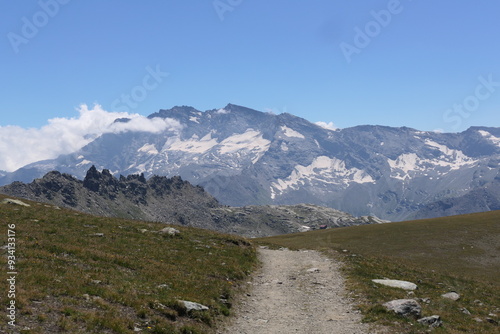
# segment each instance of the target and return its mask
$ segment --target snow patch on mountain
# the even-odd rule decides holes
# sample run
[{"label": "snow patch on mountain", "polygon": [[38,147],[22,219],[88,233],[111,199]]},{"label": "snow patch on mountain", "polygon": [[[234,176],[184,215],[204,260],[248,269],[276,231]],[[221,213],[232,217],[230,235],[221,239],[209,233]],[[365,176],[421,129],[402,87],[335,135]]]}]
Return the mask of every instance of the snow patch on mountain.
[{"label": "snow patch on mountain", "polygon": [[198,123],[198,124],[200,123],[198,119],[198,117],[192,116],[188,118],[190,119],[189,120],[192,122]]},{"label": "snow patch on mountain", "polygon": [[283,131],[284,135],[288,137],[295,138],[305,139],[305,136],[298,132],[286,126],[281,126],[281,130]]},{"label": "snow patch on mountain", "polygon": [[388,159],[388,163],[391,169],[391,177],[402,180],[409,179],[419,174],[426,176],[429,171],[437,169],[440,174],[444,174],[450,171],[459,169],[466,166],[475,164],[479,161],[465,155],[462,151],[452,149],[428,139],[424,140],[426,145],[439,150],[441,154],[439,158],[431,159],[420,158],[416,153],[404,153],[394,160]]},{"label": "snow patch on mountain", "polygon": [[216,138],[212,138],[212,133],[209,133],[199,140],[198,136],[194,135],[189,139],[183,141],[177,137],[175,141],[170,143],[167,140],[167,143],[163,150],[166,151],[180,151],[188,153],[196,154],[200,154],[205,153],[212,149],[215,146],[219,144]]},{"label": "snow patch on mountain", "polygon": [[288,189],[296,190],[308,183],[317,183],[332,184],[346,187],[351,183],[375,183],[374,179],[364,171],[356,168],[347,168],[344,161],[336,158],[330,158],[326,156],[318,156],[309,166],[296,165],[290,176],[285,179],[279,179],[271,184],[271,199],[284,193]]},{"label": "snow patch on mountain", "polygon": [[144,144],[140,149],[139,147],[138,152],[149,154],[151,155],[155,155],[159,153],[155,146],[152,144]]},{"label": "snow patch on mountain", "polygon": [[498,137],[493,136],[492,134],[488,132],[483,130],[479,130],[478,132],[484,137],[494,144],[495,145],[500,146],[500,138]]},{"label": "snow patch on mountain", "polygon": [[81,166],[88,165],[92,164],[92,162],[88,160],[84,160],[86,159],[83,160],[76,165],[76,166],[80,167]]},{"label": "snow patch on mountain", "polygon": [[231,154],[241,150],[244,151],[250,151],[258,155],[262,154],[268,150],[271,143],[270,141],[263,138],[263,134],[261,132],[251,129],[247,129],[244,133],[240,134],[235,134],[223,140],[220,144],[218,149],[221,154]]},{"label": "snow patch on mountain", "polygon": [[187,140],[183,140],[178,137],[169,138],[161,151],[165,153],[174,151],[188,153],[189,155],[212,154],[216,156],[223,155],[235,155],[238,160],[247,156],[255,164],[269,148],[272,143],[268,140],[263,138],[263,134],[250,128],[243,133],[236,133],[226,138],[219,142],[218,139],[213,137],[213,132],[210,132],[200,139],[196,134]]},{"label": "snow patch on mountain", "polygon": [[[418,169],[418,165],[420,160],[418,156],[414,153],[407,154],[402,154],[395,160],[388,159],[388,162],[391,168],[391,177],[403,180],[408,176],[409,171],[414,171]],[[398,172],[401,172],[405,175],[403,176]],[[397,171],[396,175],[392,174]]]}]

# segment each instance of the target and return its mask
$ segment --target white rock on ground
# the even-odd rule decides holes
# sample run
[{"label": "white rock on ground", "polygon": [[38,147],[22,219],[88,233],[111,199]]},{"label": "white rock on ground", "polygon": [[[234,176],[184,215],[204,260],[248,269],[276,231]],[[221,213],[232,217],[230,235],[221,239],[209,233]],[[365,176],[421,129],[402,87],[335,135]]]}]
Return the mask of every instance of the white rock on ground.
[{"label": "white rock on ground", "polygon": [[12,199],[8,198],[6,199],[5,199],[0,203],[5,204],[12,204],[22,206],[28,207],[32,206],[20,200]]},{"label": "white rock on ground", "polygon": [[451,292],[441,295],[442,297],[453,300],[453,301],[457,301],[460,297],[460,295],[458,293],[454,292]]},{"label": "white rock on ground", "polygon": [[189,301],[185,301],[181,300],[179,302],[183,304],[187,311],[188,312],[195,310],[196,311],[202,311],[209,310],[209,308],[207,306],[197,303]]},{"label": "white rock on ground", "polygon": [[416,290],[418,286],[414,283],[406,281],[399,280],[383,279],[373,279],[372,281],[375,283],[391,287],[404,289],[405,290]]},{"label": "white rock on ground", "polygon": [[168,227],[165,228],[159,231],[160,234],[168,234],[170,236],[174,236],[180,234],[180,231],[174,228]]}]

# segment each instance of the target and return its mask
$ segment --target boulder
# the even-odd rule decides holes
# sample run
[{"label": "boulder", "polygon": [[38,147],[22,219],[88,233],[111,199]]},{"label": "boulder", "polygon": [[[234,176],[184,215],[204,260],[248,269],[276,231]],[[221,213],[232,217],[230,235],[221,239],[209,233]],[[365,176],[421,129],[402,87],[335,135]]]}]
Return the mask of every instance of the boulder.
[{"label": "boulder", "polygon": [[208,307],[201,304],[189,301],[187,301],[179,300],[180,303],[185,307],[187,312],[193,311],[205,311],[210,309]]},{"label": "boulder", "polygon": [[399,315],[406,316],[412,316],[419,317],[421,313],[421,306],[416,300],[412,299],[399,299],[388,302],[383,305],[387,310],[392,311]]},{"label": "boulder", "polygon": [[460,295],[458,293],[454,292],[451,292],[441,295],[442,297],[453,300],[453,301],[457,301],[460,297]]},{"label": "boulder", "polygon": [[373,279],[372,281],[375,283],[391,287],[404,289],[405,290],[416,290],[417,288],[417,284],[406,281],[399,280],[383,279]]},{"label": "boulder", "polygon": [[420,323],[424,325],[426,325],[432,328],[440,327],[442,324],[442,322],[440,316],[436,315],[433,315],[433,316],[421,318],[422,319],[416,320]]},{"label": "boulder", "polygon": [[180,232],[180,231],[174,228],[170,227],[167,227],[163,229],[159,231],[157,231],[161,234],[166,234],[170,236],[175,236],[181,233]]},{"label": "boulder", "polygon": [[0,203],[5,204],[10,204],[17,205],[21,206],[30,207],[30,205],[19,200],[7,198],[8,199],[5,199]]}]

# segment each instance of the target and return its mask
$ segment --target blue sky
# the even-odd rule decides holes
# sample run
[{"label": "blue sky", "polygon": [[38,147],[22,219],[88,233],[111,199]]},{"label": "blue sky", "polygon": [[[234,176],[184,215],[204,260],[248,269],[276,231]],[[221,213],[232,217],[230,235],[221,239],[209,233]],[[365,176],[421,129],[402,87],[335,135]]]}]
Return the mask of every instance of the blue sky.
[{"label": "blue sky", "polygon": [[25,0],[0,2],[0,92],[0,128],[11,125],[27,128],[41,128],[54,118],[79,118],[77,108],[82,104],[100,104],[105,111],[123,111],[145,115],[176,105],[190,105],[201,110],[220,108],[230,102],[263,111],[288,112],[313,121],[331,122],[341,128],[364,124],[407,126],[423,130],[461,131],[473,125],[500,126],[500,26],[498,1],[482,1],[378,0],[374,1],[328,0],[299,1],[295,0],[152,0],[148,1],[88,0]]}]

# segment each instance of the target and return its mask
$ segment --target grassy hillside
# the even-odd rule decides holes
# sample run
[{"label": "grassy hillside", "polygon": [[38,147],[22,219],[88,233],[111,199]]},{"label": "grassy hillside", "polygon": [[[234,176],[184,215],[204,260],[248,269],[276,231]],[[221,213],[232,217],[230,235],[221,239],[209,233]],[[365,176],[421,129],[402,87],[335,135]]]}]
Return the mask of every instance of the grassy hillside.
[{"label": "grassy hillside", "polygon": [[[245,239],[203,230],[175,226],[181,233],[174,236],[158,233],[166,224],[96,217],[39,203],[24,201],[32,206],[28,207],[12,204],[0,204],[0,214],[2,255],[9,255],[9,242],[15,241],[15,267],[10,269],[4,265],[0,287],[2,294],[2,309],[6,309],[11,301],[15,301],[16,311],[16,325],[15,330],[3,321],[5,317],[2,310],[1,333],[133,333],[135,329],[142,329],[141,333],[210,333],[215,320],[230,313],[232,293],[237,289],[238,283],[252,271],[256,262],[255,250]],[[12,270],[16,271],[15,298],[6,297],[10,286],[4,277]],[[203,304],[209,307],[208,311],[187,311],[179,299]],[[15,233],[15,239],[7,240],[9,230]],[[7,197],[0,195],[0,202]]]},{"label": "grassy hillside", "polygon": [[[366,321],[390,325],[397,323],[395,332],[416,333],[425,332],[426,328],[418,324],[415,320],[398,318],[385,311],[380,305],[392,299],[403,298],[422,298],[423,316],[437,314],[443,318],[444,325],[434,331],[446,333],[495,333],[500,332],[497,322],[500,314],[500,233],[500,211],[380,225],[370,225],[317,231],[259,239],[258,242],[298,249],[302,248],[322,250],[332,255],[341,257],[348,264],[345,268],[351,288],[355,293],[367,298],[360,303]],[[372,278],[385,278],[414,281],[419,287],[414,296],[409,296],[402,290],[378,286],[371,282]],[[457,291],[462,297],[455,302],[444,299],[440,295],[450,291]],[[471,313],[469,316],[464,308]]]}]

